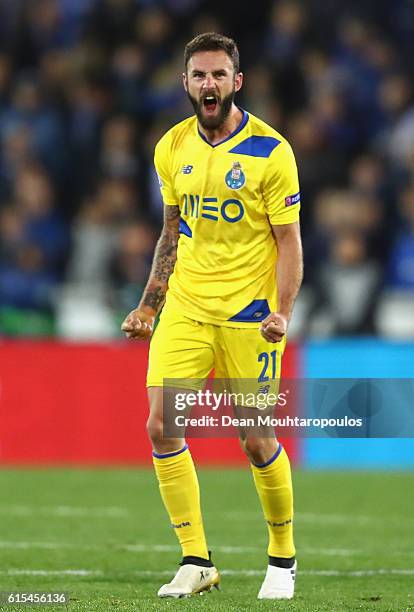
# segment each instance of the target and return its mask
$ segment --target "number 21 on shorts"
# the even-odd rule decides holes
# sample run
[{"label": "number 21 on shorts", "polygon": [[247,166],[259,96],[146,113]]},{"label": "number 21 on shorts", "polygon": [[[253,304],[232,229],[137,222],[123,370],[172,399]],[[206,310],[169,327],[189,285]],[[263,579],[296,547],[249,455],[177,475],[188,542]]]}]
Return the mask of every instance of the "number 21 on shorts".
[{"label": "number 21 on shorts", "polygon": [[261,372],[258,378],[258,382],[265,382],[271,379],[275,379],[277,371],[277,350],[274,350],[269,353],[265,352],[260,353],[258,357],[258,361],[262,368]]}]

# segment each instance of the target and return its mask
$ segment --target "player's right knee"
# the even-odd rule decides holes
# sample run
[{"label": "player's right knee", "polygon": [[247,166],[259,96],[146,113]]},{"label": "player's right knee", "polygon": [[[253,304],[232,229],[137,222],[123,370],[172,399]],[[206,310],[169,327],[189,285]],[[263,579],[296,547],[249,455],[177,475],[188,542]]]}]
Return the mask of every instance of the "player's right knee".
[{"label": "player's right knee", "polygon": [[162,418],[151,415],[147,422],[147,432],[150,439],[154,447],[156,447],[163,443],[163,423]]}]

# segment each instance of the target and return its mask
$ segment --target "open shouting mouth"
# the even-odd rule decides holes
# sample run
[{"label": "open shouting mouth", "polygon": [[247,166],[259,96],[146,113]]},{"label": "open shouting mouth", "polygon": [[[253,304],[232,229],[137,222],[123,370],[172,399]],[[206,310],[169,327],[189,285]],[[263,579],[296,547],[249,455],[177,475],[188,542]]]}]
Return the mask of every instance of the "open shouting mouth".
[{"label": "open shouting mouth", "polygon": [[202,93],[199,98],[195,98],[188,92],[188,96],[197,116],[199,122],[201,126],[208,130],[217,129],[223,124],[230,112],[234,98],[234,90],[227,95],[222,97],[214,91]]},{"label": "open shouting mouth", "polygon": [[218,100],[216,96],[212,95],[209,95],[203,98],[203,104],[204,108],[207,112],[207,114],[212,114],[214,113],[216,109],[218,104]]}]

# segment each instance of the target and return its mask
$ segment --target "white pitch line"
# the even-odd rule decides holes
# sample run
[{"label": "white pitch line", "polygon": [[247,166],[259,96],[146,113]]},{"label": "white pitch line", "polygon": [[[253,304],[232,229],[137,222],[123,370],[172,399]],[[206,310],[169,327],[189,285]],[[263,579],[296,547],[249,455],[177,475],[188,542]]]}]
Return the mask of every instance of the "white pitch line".
[{"label": "white pitch line", "polygon": [[[414,576],[414,568],[405,569],[385,568],[379,569],[355,570],[301,570],[300,575],[332,577],[361,577],[380,576],[401,575]],[[55,570],[33,569],[10,569],[8,570],[0,570],[0,576],[86,576],[93,576],[102,577],[106,575],[111,576],[100,570],[77,569]],[[225,576],[264,576],[265,570],[242,569],[238,570],[224,569],[219,572]],[[174,569],[168,570],[153,571],[151,570],[136,570],[132,572],[124,572],[136,576],[150,576],[155,577],[170,576],[174,573]]]},{"label": "white pitch line", "polygon": [[355,556],[360,555],[364,553],[364,551],[359,549],[333,548],[319,548],[307,547],[303,547],[299,549],[300,553],[312,555],[331,556],[337,557],[340,556],[346,557],[351,556]]},{"label": "white pitch line", "polygon": [[70,575],[77,576],[103,576],[103,572],[100,570],[72,569],[60,570],[47,570],[39,569],[35,570],[29,569],[10,569],[8,570],[1,570],[0,575],[5,576],[25,576],[23,575],[32,576],[66,576]]},{"label": "white pitch line", "polygon": [[[76,548],[85,549],[84,545],[78,546],[64,543],[44,542],[36,542],[18,541],[14,542],[6,541],[0,541],[0,549],[20,549],[25,550],[29,549],[36,548],[51,550],[57,550],[67,548]],[[90,547],[85,547],[88,549]]]},{"label": "white pitch line", "polygon": [[130,510],[120,507],[80,507],[63,505],[53,506],[38,506],[16,505],[10,506],[0,506],[0,514],[4,515],[19,516],[24,516],[26,517],[35,515],[61,517],[104,518],[125,518],[131,516]]},{"label": "white pitch line", "polygon": [[383,524],[383,521],[379,521],[370,516],[360,515],[333,514],[303,513],[297,512],[299,513],[295,513],[295,519],[300,523],[324,524],[343,525],[349,523],[361,525],[366,526],[364,525],[379,523]]},{"label": "white pitch line", "polygon": [[[155,544],[157,545],[139,544],[132,544],[130,545],[120,545],[121,548],[130,552],[177,552],[178,550],[177,545],[163,545]],[[211,544],[211,548],[216,552],[227,554],[244,554],[248,552],[266,551],[266,544],[262,547],[244,546],[227,546]]]},{"label": "white pitch line", "polygon": [[[384,525],[384,519],[374,517],[366,515],[319,513],[306,513],[296,512],[294,518],[297,525],[304,523],[321,525],[337,525],[342,526],[348,524],[355,526],[373,526],[375,527]],[[261,516],[259,512],[247,511],[224,511],[221,517],[227,520],[242,522],[255,521],[260,520]],[[401,524],[401,517],[387,517],[387,524]],[[414,519],[407,517],[403,519],[405,525],[414,523]]]},{"label": "white pitch line", "polygon": [[[109,543],[106,545],[88,545],[65,542],[25,541],[0,541],[0,549],[21,550],[39,549],[54,550],[64,549],[91,550],[121,550],[133,553],[156,552],[178,552],[178,545],[153,544],[155,545],[141,544],[125,544]],[[319,548],[305,547],[300,549],[300,552],[304,554],[324,556],[342,556],[346,557],[360,555],[363,551],[357,549],[335,548]],[[255,553],[260,552],[265,553],[266,549],[265,544],[261,547],[247,546],[230,546],[216,545],[212,544],[212,548],[215,552],[225,554],[238,554]]]},{"label": "white pitch line", "polygon": [[[135,516],[128,508],[112,506],[92,507],[82,507],[63,505],[52,506],[6,505],[0,505],[0,515],[28,517],[39,515],[65,518],[69,517],[90,518],[127,518]],[[295,517],[296,522],[299,526],[301,523],[331,525],[341,525],[352,524],[352,526],[383,526],[384,520],[367,515],[310,513],[296,512]],[[261,513],[245,511],[224,511],[221,517],[233,521],[262,521]],[[397,517],[387,517],[387,524],[401,524],[401,519]],[[405,525],[414,523],[414,520],[407,517],[403,520]]]},{"label": "white pitch line", "polygon": [[[353,570],[299,570],[298,575],[304,575],[334,577],[364,577],[382,575],[414,575],[414,568],[406,569],[383,569]],[[262,576],[265,571],[257,570],[227,570],[225,569],[219,572],[224,575],[235,576],[241,575],[250,576]]]}]

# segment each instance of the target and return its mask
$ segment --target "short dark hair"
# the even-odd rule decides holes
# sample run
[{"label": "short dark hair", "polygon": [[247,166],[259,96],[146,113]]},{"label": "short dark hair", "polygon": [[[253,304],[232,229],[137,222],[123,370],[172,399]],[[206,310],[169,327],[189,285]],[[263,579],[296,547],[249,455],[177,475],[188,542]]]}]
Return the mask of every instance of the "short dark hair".
[{"label": "short dark hair", "polygon": [[238,74],[240,65],[239,56],[239,52],[236,44],[233,39],[217,33],[211,32],[198,35],[185,45],[184,60],[185,70],[187,70],[188,62],[194,53],[205,51],[223,51],[228,55],[232,62],[234,67],[234,72]]}]

